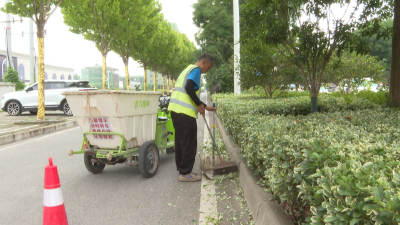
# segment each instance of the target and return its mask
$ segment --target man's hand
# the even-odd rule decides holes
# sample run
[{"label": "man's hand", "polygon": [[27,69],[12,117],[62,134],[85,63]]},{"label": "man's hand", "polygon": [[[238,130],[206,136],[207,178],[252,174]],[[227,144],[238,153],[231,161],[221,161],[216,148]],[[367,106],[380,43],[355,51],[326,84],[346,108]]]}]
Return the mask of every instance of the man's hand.
[{"label": "man's hand", "polygon": [[208,106],[207,105],[205,109],[208,111],[215,111],[216,112],[217,111],[217,107]]},{"label": "man's hand", "polygon": [[205,114],[205,109],[203,104],[201,104],[197,106],[197,109],[200,114],[203,115],[204,118]]}]

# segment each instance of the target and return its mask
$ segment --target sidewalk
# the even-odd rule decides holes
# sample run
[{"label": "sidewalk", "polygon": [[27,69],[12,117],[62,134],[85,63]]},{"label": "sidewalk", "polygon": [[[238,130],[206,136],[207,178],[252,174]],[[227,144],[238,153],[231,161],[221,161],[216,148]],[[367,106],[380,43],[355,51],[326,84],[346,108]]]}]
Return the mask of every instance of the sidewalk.
[{"label": "sidewalk", "polygon": [[45,121],[36,121],[36,115],[32,115],[28,112],[24,112],[19,116],[11,116],[7,113],[2,111],[0,113],[0,146],[33,137],[61,130],[72,127],[77,125],[76,119],[73,117],[67,116],[60,112],[56,112],[52,111],[48,112],[45,112]]},{"label": "sidewalk", "polygon": [[[216,119],[216,123],[219,128],[220,133],[228,154],[231,160],[236,162],[239,168],[239,180],[248,206],[252,214],[255,225],[292,225],[293,223],[278,203],[270,200],[273,194],[265,192],[263,187],[261,187],[256,184],[259,178],[254,175],[254,172],[247,167],[245,161],[240,154],[240,147],[234,143],[233,138],[228,131],[222,124],[217,113]],[[207,103],[211,104],[211,100]]]}]

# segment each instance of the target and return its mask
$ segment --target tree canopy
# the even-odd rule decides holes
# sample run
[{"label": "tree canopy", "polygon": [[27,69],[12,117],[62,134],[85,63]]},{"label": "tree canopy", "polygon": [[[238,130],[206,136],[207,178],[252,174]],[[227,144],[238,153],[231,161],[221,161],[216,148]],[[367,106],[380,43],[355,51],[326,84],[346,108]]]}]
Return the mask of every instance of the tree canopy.
[{"label": "tree canopy", "polygon": [[383,61],[379,61],[377,57],[371,56],[367,54],[365,55],[357,55],[355,52],[351,53],[345,51],[340,58],[336,56],[331,60],[327,66],[325,80],[324,78],[324,83],[333,83],[342,87],[350,87],[343,90],[348,93],[351,89],[356,90],[358,86],[363,85],[365,81],[364,78],[369,78],[376,83],[386,84],[387,80],[384,75],[385,75],[385,71],[386,65]]},{"label": "tree canopy", "polygon": [[205,77],[208,89],[215,86],[218,86],[220,92],[233,92],[233,80],[234,76],[233,59],[233,7],[231,0],[224,0],[220,1],[210,0],[200,0],[192,6],[196,9],[193,13],[193,22],[200,30],[196,35],[196,41],[200,48],[200,53],[209,53],[214,57],[215,63],[213,68],[207,73]]},{"label": "tree canopy", "polygon": [[[343,52],[349,50],[350,52],[354,51],[360,54],[366,54],[369,49],[363,36],[366,32],[371,35],[378,32],[371,28],[371,21],[376,21],[379,23],[382,19],[386,19],[391,16],[390,5],[385,3],[379,4],[373,4],[367,0],[358,2],[357,6],[352,10],[351,1],[337,0],[331,1],[324,1],[317,0],[307,1],[303,0],[299,1],[287,0],[256,0],[248,1],[243,7],[241,13],[241,21],[246,23],[241,32],[241,43],[256,37],[264,41],[268,45],[276,47],[286,58],[297,66],[303,78],[305,88],[310,92],[313,112],[317,112],[317,98],[324,76],[325,69],[335,53],[339,58]],[[338,14],[331,9],[334,5],[346,9],[342,11],[349,11],[349,17],[344,13]],[[355,30],[360,27],[364,28],[365,32],[361,34],[357,34]],[[359,19],[355,16],[357,12],[361,12]]]},{"label": "tree canopy", "polygon": [[82,34],[85,39],[93,41],[103,57],[103,89],[106,89],[106,57],[109,51],[111,51],[111,45],[116,38],[118,31],[123,28],[128,28],[132,22],[137,22],[138,15],[147,13],[149,9],[146,9],[154,4],[154,0],[122,0],[118,1],[108,0],[69,0],[62,6],[62,12],[64,15],[64,23],[70,26],[70,31],[77,34]]},{"label": "tree canopy", "polygon": [[[159,71],[175,73],[175,69],[170,68],[183,68],[187,62],[186,58],[190,51],[193,51],[194,45],[187,39],[186,35],[180,34],[174,31],[170,23],[166,21],[161,13],[161,6],[156,0],[124,0],[118,1],[108,0],[104,1],[96,0],[87,0],[81,1],[75,0],[71,0],[62,5],[62,12],[64,15],[64,22],[70,26],[70,31],[74,33],[81,34],[88,40],[93,41],[103,57],[103,90],[106,86],[106,57],[109,51],[113,50],[121,57],[125,67],[125,76],[128,90],[129,88],[129,80],[128,65],[129,57],[143,65],[145,76],[145,81],[144,90],[147,90],[147,77],[146,72],[147,68],[151,69],[155,72]],[[170,53],[176,53],[180,55],[176,56]],[[178,57],[181,60],[174,60]],[[176,41],[182,39],[182,42]]]}]

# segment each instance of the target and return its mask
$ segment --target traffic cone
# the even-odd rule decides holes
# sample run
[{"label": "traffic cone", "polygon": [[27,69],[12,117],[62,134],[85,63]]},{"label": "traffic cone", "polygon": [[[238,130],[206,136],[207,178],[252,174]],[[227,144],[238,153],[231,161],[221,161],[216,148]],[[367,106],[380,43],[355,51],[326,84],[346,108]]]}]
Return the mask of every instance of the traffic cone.
[{"label": "traffic cone", "polygon": [[49,159],[49,164],[45,168],[44,186],[43,209],[43,225],[68,225],[67,217],[65,209],[63,197],[59,178],[58,173],[57,166],[53,165],[53,161],[51,157]]}]

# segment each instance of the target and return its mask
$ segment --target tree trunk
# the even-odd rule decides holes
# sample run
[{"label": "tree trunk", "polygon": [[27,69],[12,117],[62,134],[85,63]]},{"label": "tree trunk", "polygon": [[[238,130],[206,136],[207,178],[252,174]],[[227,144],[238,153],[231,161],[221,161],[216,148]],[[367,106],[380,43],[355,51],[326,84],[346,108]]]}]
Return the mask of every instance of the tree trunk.
[{"label": "tree trunk", "polygon": [[157,90],[157,70],[155,70],[154,73],[154,88],[153,89],[155,93]]},{"label": "tree trunk", "polygon": [[129,74],[128,67],[128,63],[126,63],[125,66],[125,71],[126,85],[126,90],[130,90],[130,85]]},{"label": "tree trunk", "polygon": [[394,13],[394,19],[393,24],[394,34],[392,42],[392,56],[391,73],[390,82],[389,99],[389,103],[391,106],[400,107],[400,0],[395,0]]},{"label": "tree trunk", "polygon": [[169,95],[170,87],[170,78],[171,77],[167,76],[167,95]]},{"label": "tree trunk", "polygon": [[165,77],[163,73],[162,72],[163,82],[163,86],[162,91],[163,89],[162,94],[165,95]]},{"label": "tree trunk", "polygon": [[103,83],[102,88],[104,90],[106,90],[107,77],[106,76],[107,69],[106,68],[106,57],[103,53],[103,58],[102,62],[103,60],[102,67],[102,78],[103,82],[101,83]]},{"label": "tree trunk", "polygon": [[[38,106],[37,117],[37,121],[41,121],[45,120],[45,106],[44,85],[45,74],[44,67],[44,45],[43,30],[39,31],[39,29],[37,35],[38,37],[38,58],[39,62],[38,77]],[[39,24],[38,27],[39,28]]]},{"label": "tree trunk", "polygon": [[144,89],[142,90],[147,91],[147,75],[146,71],[147,67],[146,69],[147,66],[144,64],[143,63],[144,71]]},{"label": "tree trunk", "polygon": [[318,88],[314,79],[313,81],[312,79],[310,91],[311,99],[311,113],[318,112],[317,103],[318,92],[317,89]]},{"label": "tree trunk", "polygon": [[311,96],[311,113],[313,113],[318,112],[317,103],[317,97],[315,97]]}]

